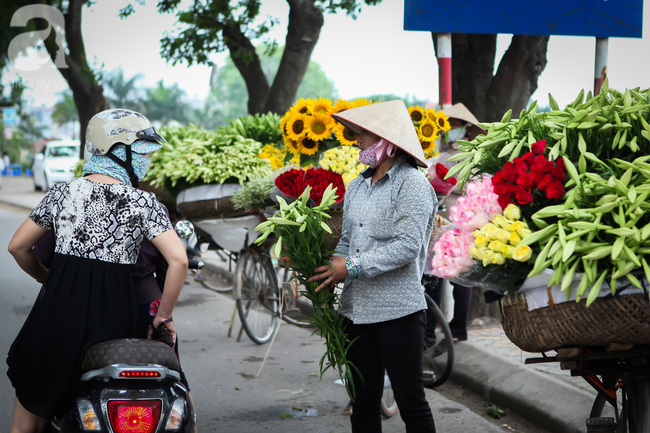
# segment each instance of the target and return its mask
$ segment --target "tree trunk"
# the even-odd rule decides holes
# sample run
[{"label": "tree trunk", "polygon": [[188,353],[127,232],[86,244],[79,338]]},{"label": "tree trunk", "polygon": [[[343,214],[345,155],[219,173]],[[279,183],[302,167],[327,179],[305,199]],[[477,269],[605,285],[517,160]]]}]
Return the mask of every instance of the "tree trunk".
[{"label": "tree trunk", "polygon": [[286,44],[280,64],[265,104],[265,110],[277,113],[281,115],[289,109],[294,102],[299,87],[307,70],[313,50],[317,44],[324,21],[323,14],[319,8],[314,5],[314,0],[287,0],[290,7],[288,31],[286,39]]},{"label": "tree trunk", "polygon": [[[454,103],[461,102],[482,122],[498,121],[507,110],[511,108],[515,114],[527,106],[531,96],[537,87],[537,81],[547,62],[546,55],[548,36],[514,36],[510,46],[500,62],[496,75],[494,75],[494,68],[496,49],[496,35],[482,34],[452,34],[452,98]],[[435,32],[433,35],[434,47],[437,40]]]},{"label": "tree trunk", "polygon": [[537,88],[537,80],[547,64],[546,54],[549,36],[530,36],[514,35],[511,44],[500,62],[498,70],[487,92],[487,101],[491,115],[487,117],[487,121],[498,121],[507,110],[512,109],[514,117],[518,117],[521,110],[527,108],[531,96]]},{"label": "tree trunk", "polygon": [[262,69],[261,63],[253,45],[247,37],[242,32],[237,24],[223,26],[223,30],[224,40],[229,50],[234,64],[237,68],[245,81],[249,97],[248,104],[248,110],[249,114],[263,113],[269,93],[269,85],[266,77]]},{"label": "tree trunk", "polygon": [[[87,62],[81,28],[82,7],[87,0],[69,0],[68,11],[65,15],[65,36],[68,50],[65,54],[67,67],[58,69],[71,89],[79,117],[80,158],[84,158],[85,135],[88,122],[93,115],[108,108],[108,102],[103,94],[103,87],[98,84],[94,74]],[[55,43],[54,32],[45,41],[45,46],[53,62],[59,47]],[[52,0],[48,3],[52,6]]]}]

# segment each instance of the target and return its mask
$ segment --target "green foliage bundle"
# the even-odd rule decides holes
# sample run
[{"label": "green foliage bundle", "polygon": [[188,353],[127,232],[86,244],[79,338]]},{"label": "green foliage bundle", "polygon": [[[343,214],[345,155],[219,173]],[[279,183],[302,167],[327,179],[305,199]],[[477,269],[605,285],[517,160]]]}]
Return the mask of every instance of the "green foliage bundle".
[{"label": "green foliage bundle", "polygon": [[242,188],[233,194],[232,199],[235,208],[242,209],[246,211],[251,211],[255,209],[263,209],[268,206],[273,206],[275,203],[269,198],[275,186],[273,174],[264,176],[257,176],[251,179],[242,185]]},{"label": "green foliage bundle", "polygon": [[263,115],[250,115],[233,121],[228,125],[213,131],[206,130],[193,125],[161,128],[160,133],[168,142],[158,151],[152,153],[152,163],[146,179],[154,186],[161,186],[171,193],[176,194],[187,187],[213,183],[236,183],[243,184],[253,178],[269,174],[273,171],[268,160],[258,157],[264,144],[274,142],[282,138],[279,128],[280,119],[277,115],[270,113]]}]

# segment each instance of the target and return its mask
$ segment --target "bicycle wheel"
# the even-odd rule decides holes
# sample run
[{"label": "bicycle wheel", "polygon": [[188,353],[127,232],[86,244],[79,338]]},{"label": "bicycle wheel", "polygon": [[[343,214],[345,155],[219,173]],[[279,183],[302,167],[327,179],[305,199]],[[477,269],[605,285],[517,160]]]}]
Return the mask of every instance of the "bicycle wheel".
[{"label": "bicycle wheel", "polygon": [[279,325],[278,314],[279,302],[277,278],[270,258],[265,254],[246,250],[241,253],[237,263],[236,282],[237,296],[236,305],[243,328],[251,340],[257,344],[264,344],[271,339]]},{"label": "bicycle wheel", "polygon": [[305,303],[299,303],[299,283],[290,269],[276,265],[276,269],[278,276],[278,282],[280,289],[280,303],[282,310],[282,319],[290,324],[301,327],[308,327],[312,324],[309,318],[309,311],[307,311],[310,306]]},{"label": "bicycle wheel", "polygon": [[427,314],[432,314],[436,317],[437,321],[436,335],[435,344],[425,349],[424,356],[425,386],[432,388],[442,385],[450,377],[453,370],[454,358],[454,349],[453,338],[449,327],[447,321],[442,312],[428,294],[424,293],[428,307]]},{"label": "bicycle wheel", "polygon": [[385,374],[384,381],[384,389],[380,405],[381,414],[386,418],[390,418],[396,414],[398,410],[397,404],[395,400],[390,380],[387,374]]},{"label": "bicycle wheel", "polygon": [[629,392],[629,397],[627,402],[628,406],[628,413],[630,432],[635,433],[650,432],[650,380],[646,379],[638,379],[632,378],[628,380]]},{"label": "bicycle wheel", "polygon": [[210,263],[204,262],[204,267],[201,269],[196,271],[194,279],[206,288],[216,292],[223,293],[232,292],[233,287],[224,276],[222,271],[216,266]]}]

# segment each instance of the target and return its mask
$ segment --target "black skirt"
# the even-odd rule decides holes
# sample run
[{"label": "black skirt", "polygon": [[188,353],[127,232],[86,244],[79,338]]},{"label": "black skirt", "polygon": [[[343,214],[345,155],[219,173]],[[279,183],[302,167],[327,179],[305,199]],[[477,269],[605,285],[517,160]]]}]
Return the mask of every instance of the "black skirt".
[{"label": "black skirt", "polygon": [[79,381],[81,357],[90,346],[102,341],[136,336],[137,308],[131,275],[131,265],[118,264],[66,255],[56,254],[47,280],[43,286],[35,303],[21,330],[10,348],[7,360],[9,368],[7,373],[16,391],[17,398],[28,411],[49,419]]}]

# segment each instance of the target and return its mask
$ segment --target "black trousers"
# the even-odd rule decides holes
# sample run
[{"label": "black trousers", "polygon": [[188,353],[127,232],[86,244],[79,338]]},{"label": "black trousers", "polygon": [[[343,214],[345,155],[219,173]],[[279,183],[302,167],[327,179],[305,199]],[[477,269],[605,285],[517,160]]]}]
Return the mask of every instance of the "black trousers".
[{"label": "black trousers", "polygon": [[348,358],[360,371],[363,381],[353,372],[356,396],[352,404],[353,412],[350,418],[353,433],[377,433],[382,431],[380,405],[384,384],[384,370],[388,373],[400,415],[406,426],[406,433],[435,433],[435,426],[431,410],[425,396],[422,373],[424,326],[424,315],[422,311],[394,320],[371,324],[356,325],[347,319],[346,326],[351,341],[358,337],[348,353]]}]

